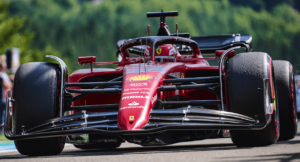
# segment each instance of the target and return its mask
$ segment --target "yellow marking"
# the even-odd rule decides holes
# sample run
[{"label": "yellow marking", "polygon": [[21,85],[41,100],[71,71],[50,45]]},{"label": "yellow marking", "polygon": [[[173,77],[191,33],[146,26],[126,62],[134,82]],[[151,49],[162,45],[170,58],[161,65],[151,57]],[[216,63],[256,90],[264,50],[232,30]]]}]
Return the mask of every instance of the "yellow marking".
[{"label": "yellow marking", "polygon": [[143,81],[148,80],[154,78],[152,76],[146,75],[140,75],[138,76],[134,76],[129,78],[131,82],[132,81]]},{"label": "yellow marking", "polygon": [[154,145],[155,144],[153,140],[152,142],[149,142],[148,145]]},{"label": "yellow marking", "polygon": [[130,120],[134,120],[134,116],[130,116],[129,119]]},{"label": "yellow marking", "polygon": [[161,54],[162,50],[161,48],[157,48],[156,51],[156,52],[158,55]]}]

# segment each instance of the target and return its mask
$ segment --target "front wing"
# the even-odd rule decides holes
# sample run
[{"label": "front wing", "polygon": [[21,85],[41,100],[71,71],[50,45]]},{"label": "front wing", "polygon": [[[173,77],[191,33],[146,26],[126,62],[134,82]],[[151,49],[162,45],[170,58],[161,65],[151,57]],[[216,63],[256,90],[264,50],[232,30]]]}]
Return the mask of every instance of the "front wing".
[{"label": "front wing", "polygon": [[156,134],[168,131],[177,130],[175,131],[198,130],[216,130],[220,129],[239,130],[260,130],[266,127],[271,121],[271,115],[267,115],[265,122],[261,123],[256,119],[239,114],[230,112],[215,110],[204,109],[198,106],[190,106],[177,109],[155,110],[154,108],[151,112],[151,116],[147,125],[142,130],[120,130],[117,124],[117,119],[118,111],[112,110],[107,112],[97,113],[83,111],[74,114],[53,119],[40,124],[35,127],[25,130],[25,128],[21,134],[13,134],[11,94],[9,91],[7,95],[7,100],[5,120],[4,132],[7,139],[14,140],[39,138],[54,137],[81,134],[97,134],[117,136],[139,135]]}]

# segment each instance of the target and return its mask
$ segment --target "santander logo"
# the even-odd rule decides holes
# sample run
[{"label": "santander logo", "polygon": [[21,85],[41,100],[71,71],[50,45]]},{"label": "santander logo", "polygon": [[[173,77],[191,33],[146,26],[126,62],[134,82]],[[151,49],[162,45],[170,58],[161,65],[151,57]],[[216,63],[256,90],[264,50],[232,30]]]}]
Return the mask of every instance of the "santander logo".
[{"label": "santander logo", "polygon": [[129,105],[138,105],[140,104],[134,101],[133,102],[128,104]]},{"label": "santander logo", "polygon": [[145,83],[131,83],[130,86],[147,86],[149,84]]}]

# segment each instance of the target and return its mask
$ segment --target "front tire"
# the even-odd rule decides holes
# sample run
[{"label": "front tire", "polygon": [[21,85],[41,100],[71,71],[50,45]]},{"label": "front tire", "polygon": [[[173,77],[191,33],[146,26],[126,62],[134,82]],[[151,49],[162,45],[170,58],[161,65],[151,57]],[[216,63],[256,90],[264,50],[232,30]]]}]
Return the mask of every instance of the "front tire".
[{"label": "front tire", "polygon": [[257,117],[260,123],[266,122],[267,118],[271,116],[271,121],[263,130],[231,130],[230,132],[233,143],[239,147],[247,147],[264,146],[273,144],[279,139],[279,112],[277,104],[276,95],[277,95],[276,90],[272,61],[268,54],[260,52],[249,52],[235,55],[227,60],[225,66],[225,74],[227,101],[228,109],[229,111],[245,115],[255,119]]},{"label": "front tire", "polygon": [[[14,130],[13,130],[15,134],[22,134],[22,126],[24,126],[26,130],[32,128],[38,124],[50,119],[56,118],[58,116],[59,92],[60,83],[59,78],[59,68],[57,64],[47,63],[40,63],[37,62],[33,63],[29,63],[21,65],[17,71],[15,76],[14,89],[13,97],[15,101],[13,105],[13,118]],[[16,147],[19,152],[24,155],[34,156],[49,155],[55,155],[60,154],[64,147],[65,141],[65,137],[53,137],[51,138],[34,139],[26,140],[15,140],[14,142]]]}]

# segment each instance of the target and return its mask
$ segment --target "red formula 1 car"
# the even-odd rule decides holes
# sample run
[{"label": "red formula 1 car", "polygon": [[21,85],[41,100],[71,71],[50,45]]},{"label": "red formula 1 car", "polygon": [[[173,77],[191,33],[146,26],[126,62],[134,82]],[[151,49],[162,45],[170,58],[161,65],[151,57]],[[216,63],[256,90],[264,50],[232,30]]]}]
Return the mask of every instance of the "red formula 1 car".
[{"label": "red formula 1 car", "polygon": [[[24,64],[19,68],[16,74],[13,93],[8,92],[5,123],[5,136],[9,139],[15,141],[16,147],[21,154],[28,155],[51,155],[58,154],[63,150],[65,142],[72,143],[75,147],[84,149],[95,148],[116,148],[126,141],[144,146],[164,145],[179,142],[221,137],[228,134],[236,146],[241,147],[271,145],[279,139],[284,140],[294,138],[297,131],[293,69],[292,65],[287,61],[273,61],[267,53],[261,52],[252,52],[252,36],[245,34],[237,34],[214,36],[190,37],[188,33],[179,33],[171,34],[168,27],[165,23],[165,17],[172,16],[178,16],[178,12],[161,12],[147,13],[147,17],[160,17],[160,25],[157,35],[119,41],[117,45],[117,55],[119,62],[103,62],[97,63],[95,57],[79,57],[78,64],[91,64],[90,69],[77,70],[68,77],[68,71],[64,62],[59,58],[52,56],[47,56],[58,61],[59,64],[37,62]],[[92,65],[117,64],[117,69],[99,68],[92,68]],[[208,59],[219,59],[218,66],[209,66]],[[235,54],[234,49],[244,48],[247,52]],[[202,57],[209,53],[213,53],[215,57]]]}]

